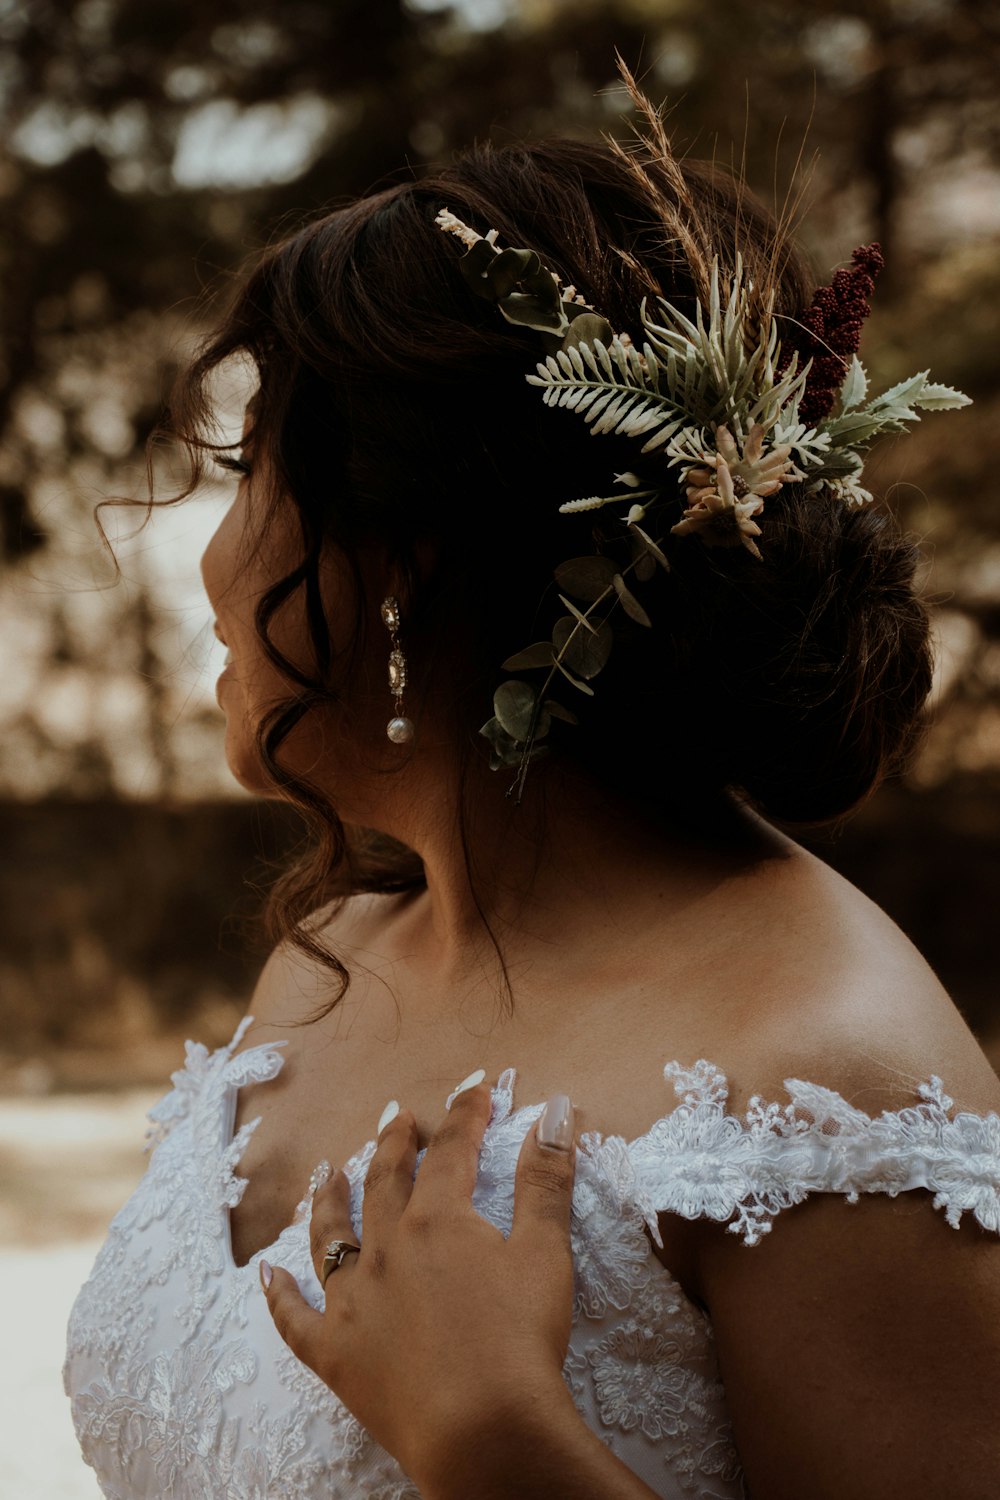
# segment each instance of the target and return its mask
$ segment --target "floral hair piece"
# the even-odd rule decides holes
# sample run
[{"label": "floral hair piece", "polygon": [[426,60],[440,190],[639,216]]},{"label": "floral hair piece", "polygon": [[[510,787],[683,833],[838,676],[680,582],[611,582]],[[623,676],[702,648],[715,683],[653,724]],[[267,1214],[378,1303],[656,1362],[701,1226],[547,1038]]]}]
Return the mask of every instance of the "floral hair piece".
[{"label": "floral hair piece", "polygon": [[761,308],[738,255],[732,273],[724,279],[717,256],[712,262],[708,306],[696,305],[693,321],[663,297],[640,304],[641,350],[544,266],[535,251],[498,247],[496,230],[483,236],[443,208],[434,222],[468,247],[457,264],[472,292],[496,305],[507,322],[539,332],[546,357],[527,378],[547,405],[577,411],[595,434],[613,434],[636,442],[635,468],[613,477],[625,492],[570,501],[558,507],[567,514],[630,501],[624,520],[632,546],[632,561],[621,569],[606,555],[572,558],[554,572],[566,614],[557,619],[550,641],[537,642],[502,663],[510,671],[546,670],[541,689],[517,678],[502,683],[494,696],[494,716],[480,731],[491,744],[491,767],[516,766],[519,772],[508,794],[520,797],[529,761],[543,752],[553,716],[576,723],[576,717],[549,693],[558,676],[584,695],[610,655],[613,637],[609,616],[619,607],[637,624],[651,626],[650,617],[625,580],[647,581],[659,566],[669,571],[664,534],[655,539],[641,524],[655,507],[658,517],[685,492],[684,513],[666,528],[673,536],[698,536],[705,545],[742,548],[762,561],[756,541],[766,500],[791,481],[853,507],[871,503],[872,495],[860,485],[864,451],[880,434],[902,430],[925,410],[948,410],[968,405],[970,398],[919,373],[869,400],[868,378],[857,353],[875,277],[884,262],[877,244],[855,250],[851,269],[839,271],[790,329],[783,348],[772,300]]}]

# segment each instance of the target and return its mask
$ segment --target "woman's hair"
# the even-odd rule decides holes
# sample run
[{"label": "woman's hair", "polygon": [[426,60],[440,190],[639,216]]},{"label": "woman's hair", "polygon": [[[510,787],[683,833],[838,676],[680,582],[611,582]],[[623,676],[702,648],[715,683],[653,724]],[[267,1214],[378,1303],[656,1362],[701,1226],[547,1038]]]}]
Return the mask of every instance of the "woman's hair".
[{"label": "woman's hair", "polygon": [[[811,279],[783,233],[739,182],[704,164],[677,161],[657,132],[638,150],[565,139],[510,146],[478,145],[436,174],[390,187],[317,219],[263,252],[221,323],[176,389],[168,427],[189,442],[196,485],[210,441],[209,376],[229,355],[249,355],[259,375],[252,439],[274,476],[273,504],[294,504],[303,534],[301,565],[263,598],[256,618],[264,649],[290,682],[289,700],[260,726],[258,752],[272,779],[309,817],[319,837],[275,885],[269,905],[270,929],[331,966],[346,991],[347,970],[319,941],[307,917],[338,891],[404,889],[422,882],[420,861],[390,841],[348,833],[320,789],[279,766],[276,752],[295,722],[338,696],[363,646],[365,606],[358,548],[377,540],[403,580],[403,641],[411,671],[408,712],[427,690],[451,713],[465,758],[489,755],[479,734],[508,654],[547,635],[558,612],[552,569],[568,557],[622,545],[594,514],[560,515],[560,502],[605,492],[613,471],[630,467],[627,440],[592,436],[573,413],[547,408],[524,379],[539,357],[538,335],[508,325],[490,304],[473,296],[456,267],[458,245],[433,223],[443,206],[505,245],[527,246],[620,330],[636,330],[641,299],[659,294],[690,313],[704,286],[706,264],[717,254],[724,274],[741,254],[749,281],[774,290],[777,319],[795,317],[811,300]],[[654,628],[622,619],[595,697],[575,703],[580,726],[554,725],[552,747],[612,793],[633,798],[647,818],[677,818],[681,805],[708,808],[733,791],[778,823],[815,824],[838,820],[862,802],[911,749],[931,679],[927,613],[913,590],[918,553],[884,509],[854,508],[789,483],[768,502],[760,562],[742,548],[709,548],[693,537],[666,537],[670,569],[637,586]],[[320,601],[318,561],[332,542],[352,568],[360,602],[352,638],[333,640]],[[271,644],[267,625],[282,601],[303,589],[316,670],[299,672]],[[433,569],[420,578],[414,546],[432,542]],[[509,775],[498,772],[496,795],[502,799]]]}]

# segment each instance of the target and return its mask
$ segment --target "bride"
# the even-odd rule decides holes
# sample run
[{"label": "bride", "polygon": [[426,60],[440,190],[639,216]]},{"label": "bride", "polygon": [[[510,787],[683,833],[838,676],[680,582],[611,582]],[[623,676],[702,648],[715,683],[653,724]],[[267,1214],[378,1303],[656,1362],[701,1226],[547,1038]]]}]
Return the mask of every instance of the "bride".
[{"label": "bride", "polygon": [[[317,831],[271,903],[277,942],[235,1038],[213,1054],[194,1044],[153,1118],[155,1151],[143,1183],[118,1215],[71,1318],[65,1380],[81,1445],[107,1496],[292,1500],[512,1495],[843,1500],[986,1496],[1000,1471],[1000,1085],[934,973],[886,914],[794,841],[794,828],[843,818],[906,758],[930,684],[927,614],[913,587],[917,550],[859,484],[865,444],[961,397],[921,377],[873,397],[856,350],[880,256],[868,246],[817,295],[790,240],[737,182],[673,155],[654,111],[641,149],[562,141],[468,152],[451,167],[320,217],[264,254],[177,394],[171,424],[190,443],[197,485],[206,454],[238,472],[236,497],[202,559],[203,578],[230,661],[218,684],[230,768],[244,788],[297,803]],[[212,438],[209,380],[231,356],[248,358],[257,378],[239,451]]]}]

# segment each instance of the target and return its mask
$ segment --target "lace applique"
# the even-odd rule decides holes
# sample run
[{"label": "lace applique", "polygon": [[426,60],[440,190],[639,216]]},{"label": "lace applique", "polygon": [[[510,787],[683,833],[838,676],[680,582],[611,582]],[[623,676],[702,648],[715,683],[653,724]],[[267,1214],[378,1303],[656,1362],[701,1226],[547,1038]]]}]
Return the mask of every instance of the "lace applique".
[{"label": "lace applique", "polygon": [[741,1470],[725,1408],[708,1322],[665,1272],[642,1287],[627,1312],[608,1333],[584,1346],[583,1358],[591,1376],[598,1417],[602,1423],[624,1432],[640,1431],[660,1448],[665,1466],[685,1492],[708,1496],[705,1480],[720,1479],[730,1488],[741,1485]]},{"label": "lace applique", "polygon": [[112,1444],[125,1454],[142,1454],[149,1459],[164,1493],[171,1493],[181,1469],[190,1472],[192,1458],[207,1493],[211,1493],[223,1454],[235,1451],[238,1433],[225,1419],[223,1395],[237,1385],[251,1382],[256,1372],[256,1358],[246,1346],[231,1344],[219,1350],[189,1345],[129,1369],[130,1380],[111,1389],[97,1382],[77,1398],[74,1414],[81,1439]]},{"label": "lace applique", "polygon": [[[130,1255],[127,1240],[120,1232],[111,1232],[98,1256],[90,1276],[78,1295],[72,1310],[67,1333],[69,1348],[93,1358],[103,1365],[134,1362],[143,1347],[153,1325],[154,1315],[143,1303],[143,1294],[150,1283],[148,1247],[138,1254]],[[64,1366],[63,1377],[65,1386],[68,1371]]]},{"label": "lace applique", "polygon": [[1000,1233],[1000,1115],[948,1114],[953,1105],[937,1076],[919,1087],[920,1104],[871,1118],[828,1089],[796,1079],[784,1081],[791,1102],[783,1106],[752,1097],[744,1120],[725,1112],[729,1088],[722,1072],[702,1059],[690,1070],[672,1062],[663,1070],[682,1102],[628,1147],[639,1179],[637,1196],[652,1237],[662,1247],[657,1218],[660,1211],[722,1222],[751,1246],[771,1229],[774,1216],[816,1192],[843,1192],[852,1203],[863,1193],[896,1194],[920,1187],[929,1190],[951,1226],[957,1228],[963,1213],[970,1211],[983,1228]]},{"label": "lace applique", "polygon": [[625,1142],[615,1136],[604,1139],[588,1132],[581,1137],[572,1202],[571,1235],[575,1277],[575,1314],[600,1319],[612,1308],[623,1310],[630,1305],[637,1290],[647,1284],[650,1276],[650,1248],[643,1230],[643,1219],[636,1206],[636,1186],[634,1169]]}]

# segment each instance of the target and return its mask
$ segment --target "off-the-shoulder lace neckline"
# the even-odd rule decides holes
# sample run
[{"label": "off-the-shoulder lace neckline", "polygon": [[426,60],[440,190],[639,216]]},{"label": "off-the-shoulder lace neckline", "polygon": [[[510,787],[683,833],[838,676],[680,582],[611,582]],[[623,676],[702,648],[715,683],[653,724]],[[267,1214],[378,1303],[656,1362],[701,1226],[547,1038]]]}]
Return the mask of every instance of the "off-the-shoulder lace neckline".
[{"label": "off-the-shoulder lace neckline", "polygon": [[[751,1097],[744,1115],[727,1113],[729,1086],[723,1071],[703,1058],[689,1068],[671,1060],[662,1070],[678,1101],[634,1140],[587,1131],[578,1138],[577,1179],[614,1157],[625,1195],[641,1213],[654,1241],[662,1247],[659,1215],[715,1219],[752,1246],[769,1231],[776,1214],[818,1191],[843,1193],[851,1203],[862,1193],[897,1193],[920,1187],[933,1191],[935,1205],[955,1229],[967,1210],[984,1228],[1000,1233],[1000,1115],[950,1114],[954,1104],[935,1075],[916,1089],[917,1103],[871,1117],[831,1089],[795,1078],[785,1079],[786,1105]],[[213,1052],[189,1042],[186,1066],[173,1076],[175,1090],[150,1114],[155,1128],[184,1110],[175,1097],[189,1095],[207,1072],[218,1070],[223,1115],[219,1138],[234,1207],[248,1183],[235,1170],[258,1117],[233,1134],[236,1095],[244,1082],[272,1079],[282,1069],[284,1041],[268,1041],[237,1051],[254,1017],[246,1016],[229,1043]],[[485,1138],[510,1153],[511,1178],[523,1135],[544,1108],[544,1101],[513,1107],[516,1069],[505,1068],[492,1089],[493,1109]],[[343,1163],[358,1211],[368,1165],[377,1143],[372,1137]],[[224,1239],[230,1264],[238,1271],[254,1265],[294,1227],[290,1225],[240,1267],[232,1254],[228,1209]],[[458,1090],[444,1101],[450,1107]]]}]

